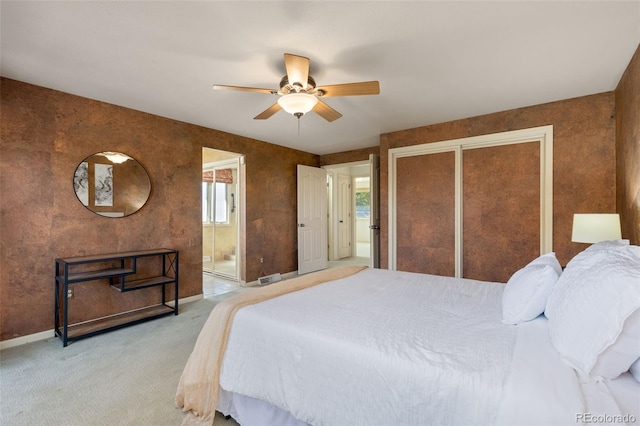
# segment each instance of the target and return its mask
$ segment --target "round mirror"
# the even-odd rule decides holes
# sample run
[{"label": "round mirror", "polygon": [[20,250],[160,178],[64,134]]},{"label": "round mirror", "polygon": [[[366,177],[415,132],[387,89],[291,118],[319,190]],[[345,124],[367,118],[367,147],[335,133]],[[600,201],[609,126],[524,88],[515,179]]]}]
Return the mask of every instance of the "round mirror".
[{"label": "round mirror", "polygon": [[145,204],[149,197],[151,189],[150,179],[146,171],[136,160],[125,154],[116,152],[101,152],[92,155],[83,160],[75,170],[74,179],[74,190],[77,197],[82,204],[94,213],[107,217],[122,217],[130,215],[139,210]]}]

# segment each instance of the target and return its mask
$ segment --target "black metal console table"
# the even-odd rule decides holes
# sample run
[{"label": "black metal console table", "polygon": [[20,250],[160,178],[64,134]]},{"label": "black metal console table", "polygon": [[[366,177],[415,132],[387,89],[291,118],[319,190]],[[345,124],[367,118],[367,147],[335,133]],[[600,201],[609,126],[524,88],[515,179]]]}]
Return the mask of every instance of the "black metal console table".
[{"label": "black metal console table", "polygon": [[[55,259],[55,334],[61,338],[64,348],[71,341],[172,314],[178,315],[178,251],[169,249],[155,249],[149,250],[86,256],[62,258]],[[91,319],[73,324],[68,323],[69,296],[70,285],[100,279],[108,279],[111,286],[122,292],[134,291],[152,287],[161,286],[161,300],[158,304],[101,318]],[[137,268],[139,258],[161,257],[161,270],[159,275],[139,277]],[[166,285],[173,285],[174,294],[173,307],[167,304]],[[106,269],[105,264],[110,265]]]}]

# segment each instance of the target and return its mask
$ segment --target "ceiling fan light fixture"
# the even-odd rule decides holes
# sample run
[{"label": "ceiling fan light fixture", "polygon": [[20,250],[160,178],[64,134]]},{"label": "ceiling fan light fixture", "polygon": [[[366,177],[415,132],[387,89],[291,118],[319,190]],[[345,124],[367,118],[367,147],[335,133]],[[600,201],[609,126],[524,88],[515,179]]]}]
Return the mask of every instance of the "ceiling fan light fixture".
[{"label": "ceiling fan light fixture", "polygon": [[291,93],[280,97],[277,101],[284,111],[298,117],[307,113],[314,108],[318,101],[316,97],[310,94],[304,93]]},{"label": "ceiling fan light fixture", "polygon": [[226,90],[276,94],[280,96],[277,101],[255,117],[254,120],[265,120],[282,110],[298,118],[311,111],[315,113],[327,121],[332,122],[343,116],[324,102],[320,101],[320,97],[330,97],[368,95],[376,95],[380,93],[379,81],[371,81],[337,84],[318,87],[313,77],[309,75],[310,65],[310,60],[306,57],[285,53],[284,58],[286,73],[282,78],[278,90],[252,87],[219,85],[212,86],[216,90]]}]

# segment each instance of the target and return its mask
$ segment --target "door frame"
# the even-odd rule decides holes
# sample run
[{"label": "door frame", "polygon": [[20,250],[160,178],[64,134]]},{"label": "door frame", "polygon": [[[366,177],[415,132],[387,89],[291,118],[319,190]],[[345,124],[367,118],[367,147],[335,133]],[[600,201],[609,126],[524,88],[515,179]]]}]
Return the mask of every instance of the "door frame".
[{"label": "door frame", "polygon": [[[345,173],[344,169],[355,167],[370,166],[370,160],[364,160],[352,162],[344,163],[322,166],[327,170],[328,182],[329,180],[328,191],[328,257],[329,261],[339,260],[337,243],[338,239],[338,228],[335,223],[338,216],[338,191],[336,191],[338,174],[349,174],[351,178],[361,176],[369,176],[370,172],[360,174],[351,172]],[[351,198],[351,207],[352,211],[351,220],[354,221],[355,217],[355,207],[354,209],[355,198],[354,191],[352,191]],[[354,252],[355,230],[355,223],[351,223],[352,256]]]},{"label": "door frame", "polygon": [[380,157],[376,154],[369,154],[369,161],[370,205],[370,221],[369,225],[370,235],[370,267],[375,268],[380,268],[380,254],[381,249],[380,244],[381,225],[380,204]]},{"label": "door frame", "polygon": [[[241,154],[208,147],[201,147],[204,149],[220,152],[233,157],[220,160],[206,162],[202,161],[202,169],[209,168],[226,168],[230,165],[234,166],[236,170],[237,187],[235,199],[236,215],[235,237],[236,243],[236,261],[235,276],[223,275],[231,280],[235,280],[241,285],[245,284],[244,276],[245,270],[244,264],[245,254],[245,245],[243,229],[245,229],[245,205],[246,199],[245,170],[245,156]],[[215,225],[214,223],[213,236],[212,264],[213,266],[212,273],[215,273]]]},{"label": "door frame", "polygon": [[397,162],[399,158],[446,152],[455,152],[455,191],[456,195],[455,212],[455,277],[462,277],[462,184],[461,180],[462,168],[462,150],[489,147],[528,142],[538,142],[540,146],[540,254],[553,251],[553,125],[532,128],[430,143],[390,149],[388,153],[389,168],[388,175],[388,269],[397,270],[397,217],[396,204]]}]

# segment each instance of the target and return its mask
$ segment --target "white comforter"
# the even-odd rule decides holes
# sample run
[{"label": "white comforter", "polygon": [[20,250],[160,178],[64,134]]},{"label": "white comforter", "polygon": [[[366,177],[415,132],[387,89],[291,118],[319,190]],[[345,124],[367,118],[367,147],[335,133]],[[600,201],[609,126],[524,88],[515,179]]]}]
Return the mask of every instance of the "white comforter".
[{"label": "white comforter", "polygon": [[222,367],[220,385],[222,389],[262,400],[289,412],[298,419],[314,425],[352,425],[493,424],[497,422],[514,351],[517,327],[504,326],[500,321],[503,284],[481,282],[375,269],[370,269],[349,277],[286,295],[241,309],[235,316]]}]

